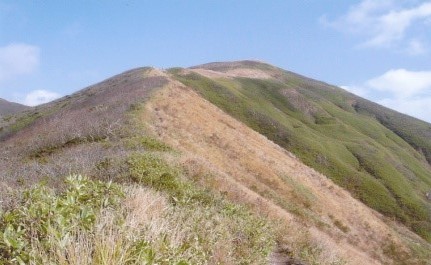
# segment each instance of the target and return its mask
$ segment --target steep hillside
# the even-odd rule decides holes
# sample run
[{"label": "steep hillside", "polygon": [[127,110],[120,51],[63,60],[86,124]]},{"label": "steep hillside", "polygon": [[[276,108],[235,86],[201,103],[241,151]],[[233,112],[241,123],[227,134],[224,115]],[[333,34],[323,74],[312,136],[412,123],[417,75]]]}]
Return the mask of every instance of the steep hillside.
[{"label": "steep hillside", "polygon": [[169,71],[182,83],[193,88],[209,101],[250,127],[299,157],[303,162],[328,176],[338,184],[347,189],[356,197],[368,205],[389,217],[393,217],[407,225],[427,240],[431,240],[431,202],[426,200],[425,195],[431,188],[431,168],[426,159],[431,142],[430,133],[430,124],[395,112],[367,101],[336,87],[291,73],[259,62],[246,61],[230,63],[215,63],[194,67],[190,69],[173,69]]},{"label": "steep hillside", "polygon": [[[429,206],[419,193],[429,188],[429,167],[424,155],[380,123],[368,113],[357,112],[354,102],[339,98],[341,108],[301,83],[325,85],[261,63],[251,62],[211,64],[199,68],[163,71],[152,68],[134,69],[50,103],[0,119],[0,189],[0,263],[11,264],[274,264],[281,260],[298,259],[307,264],[427,264],[430,259],[431,245],[391,217],[401,212],[404,223],[412,227],[419,220],[426,237],[428,219],[414,216],[403,203],[406,195],[425,212]],[[395,181],[406,187],[405,193],[397,195],[398,190],[390,190],[390,181],[366,168],[367,163],[386,162],[389,157],[406,168],[397,167]],[[354,195],[388,216],[380,214],[350,195]],[[306,165],[302,161],[329,175],[332,180]],[[287,80],[298,78],[295,89]],[[355,96],[334,88],[347,97]],[[350,193],[337,185],[349,187]]]},{"label": "steep hillside", "polygon": [[324,176],[304,165],[291,154],[215,107],[188,88],[180,84],[174,84],[162,91],[146,105],[142,116],[147,125],[161,140],[182,151],[184,162],[195,180],[212,189],[224,194],[234,202],[251,206],[255,211],[277,220],[286,228],[282,229],[281,242],[287,241],[303,258],[307,256],[306,252],[310,251],[319,262],[327,264],[336,264],[342,260],[346,261],[350,264],[369,264],[390,263],[387,257],[399,259],[401,263],[413,263],[418,262],[407,255],[410,242],[423,242],[417,237],[403,229],[394,229],[397,225],[387,220],[383,220],[379,215],[351,197],[348,193],[338,187]]},{"label": "steep hillside", "polygon": [[28,108],[29,107],[16,103],[10,102],[0,98],[0,116],[11,114],[22,111]]}]

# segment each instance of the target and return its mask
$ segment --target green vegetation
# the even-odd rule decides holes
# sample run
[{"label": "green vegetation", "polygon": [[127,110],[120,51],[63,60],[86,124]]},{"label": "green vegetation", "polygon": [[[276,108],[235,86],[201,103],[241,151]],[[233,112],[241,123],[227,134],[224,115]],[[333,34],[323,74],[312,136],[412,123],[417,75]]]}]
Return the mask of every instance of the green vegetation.
[{"label": "green vegetation", "polygon": [[[274,232],[267,220],[256,216],[243,207],[226,201],[208,190],[204,189],[183,177],[182,169],[170,166],[162,157],[153,153],[136,153],[129,158],[128,163],[132,180],[138,183],[154,189],[167,195],[171,204],[178,208],[178,211],[189,213],[195,216],[193,228],[197,231],[192,231],[199,240],[204,252],[199,254],[207,258],[214,256],[214,253],[221,241],[233,246],[229,251],[236,264],[262,264],[274,245]],[[189,264],[199,264],[209,262],[203,258],[200,262],[196,260]],[[188,240],[196,240],[191,234]],[[187,246],[193,242],[185,242]],[[230,238],[232,242],[226,242]]]},{"label": "green vegetation", "polygon": [[163,158],[161,153],[133,153],[127,161],[131,181],[136,182],[140,186],[129,186],[127,179],[122,185],[109,182],[95,181],[79,176],[73,176],[66,179],[64,191],[58,193],[42,184],[24,192],[19,202],[12,208],[0,214],[0,264],[175,264],[179,265],[212,263],[217,264],[263,264],[274,245],[274,232],[268,220],[257,216],[244,207],[229,202],[198,186],[184,177],[180,168],[172,167]]},{"label": "green vegetation", "polygon": [[[412,141],[404,137],[400,130],[392,130],[395,125],[384,127],[388,124],[381,121],[382,119],[369,114],[374,112],[370,109],[366,114],[362,103],[360,112],[358,105],[362,100],[340,89],[286,72],[282,73],[279,78],[270,80],[239,78],[231,79],[210,79],[195,73],[183,74],[178,68],[170,72],[181,82],[193,88],[208,100],[226,112],[296,155],[305,163],[330,177],[338,184],[348,189],[355,196],[373,208],[390,217],[395,218],[407,225],[424,238],[431,242],[430,216],[431,204],[424,199],[424,192],[431,189],[431,175],[430,166],[425,159],[428,141],[424,145],[415,140],[416,145],[411,146]],[[427,139],[418,134],[414,134],[415,129],[420,122],[410,123],[409,135],[422,141]],[[399,115],[391,112],[393,123],[401,119]],[[422,154],[415,149],[423,145]]]},{"label": "green vegetation", "polygon": [[122,194],[121,188],[115,184],[89,180],[80,176],[73,176],[66,179],[67,189],[57,196],[54,191],[44,186],[36,187],[25,192],[18,207],[1,214],[0,221],[0,264],[26,264],[30,262],[35,262],[41,264],[46,264],[40,253],[50,251],[56,248],[62,249],[74,239],[74,234],[80,230],[93,231],[96,218],[102,209],[118,207]]},{"label": "green vegetation", "polygon": [[166,143],[161,142],[156,139],[152,137],[146,136],[136,136],[134,137],[130,137],[125,140],[125,144],[128,148],[133,149],[143,148],[144,150],[149,151],[162,151],[160,152],[172,151],[172,148],[165,144]]},{"label": "green vegetation", "polygon": [[[255,208],[233,203],[253,204],[242,199],[242,193],[229,192],[216,188],[221,176],[202,160],[202,165],[183,162],[194,154],[182,154],[166,144],[148,135],[142,122],[143,103],[154,89],[162,87],[170,81],[165,77],[147,76],[147,68],[128,72],[52,103],[0,119],[0,177],[0,264],[264,264],[275,245],[286,245],[294,250],[289,254],[311,264],[345,264],[331,250],[332,246],[306,234],[311,224],[323,231],[334,232],[351,241],[358,227],[341,217],[322,218],[315,204],[319,197],[299,180],[284,176],[279,179],[293,189],[285,198],[273,190],[255,186],[249,188],[271,202],[295,215],[295,222],[302,223],[292,228],[281,222],[273,223],[258,214],[263,204]],[[378,107],[372,108],[341,90],[289,73],[277,74],[277,79],[265,80],[241,78],[218,79],[214,80],[195,74],[185,74],[180,68],[170,70],[181,82],[194,88],[206,98],[236,118],[298,156],[309,165],[324,173],[375,209],[406,224],[425,238],[430,239],[430,204],[423,199],[423,193],[431,188],[430,171],[425,159],[428,153],[425,126],[415,129],[416,123],[405,120],[402,127],[397,127],[399,115],[390,111],[381,116]],[[407,242],[404,248],[395,240],[381,247],[385,255],[406,264],[414,258],[429,260],[429,249],[420,240],[400,237]],[[248,66],[267,71],[274,71],[274,67],[247,61]],[[72,173],[80,173],[89,177],[74,176],[62,178]],[[47,184],[33,185],[43,179]],[[222,63],[216,69],[225,70]],[[125,93],[118,93],[117,88],[122,88]]]},{"label": "green vegetation", "polygon": [[14,115],[9,116],[3,119],[3,121],[0,121],[0,124],[5,125],[1,131],[0,132],[0,140],[5,137],[18,131],[33,123],[36,120],[42,116],[39,112],[35,111],[34,112],[24,111],[24,112]]},{"label": "green vegetation", "polygon": [[424,155],[428,162],[431,164],[431,143],[429,139],[431,138],[431,125],[425,122],[396,112],[382,107],[372,102],[365,100],[358,100],[354,107],[359,112],[374,116],[379,122],[401,137],[412,146]]}]

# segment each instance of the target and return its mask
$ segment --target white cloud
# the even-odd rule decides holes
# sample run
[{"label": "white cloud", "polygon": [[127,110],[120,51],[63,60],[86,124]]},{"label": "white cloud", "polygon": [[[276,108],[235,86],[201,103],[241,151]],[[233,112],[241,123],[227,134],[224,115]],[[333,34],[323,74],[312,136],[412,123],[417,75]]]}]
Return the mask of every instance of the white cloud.
[{"label": "white cloud", "polygon": [[16,76],[25,74],[29,74],[35,71],[39,64],[39,49],[38,47],[26,44],[11,44],[0,48],[0,81],[12,78]]},{"label": "white cloud", "polygon": [[323,20],[324,24],[333,28],[353,34],[358,35],[366,39],[360,45],[366,47],[400,47],[410,54],[419,54],[424,53],[425,45],[414,38],[407,37],[409,30],[415,27],[426,26],[426,24],[431,18],[431,2],[427,1],[412,7],[402,6],[408,1],[383,0],[379,1],[369,0],[364,0],[360,3],[350,7],[349,11],[344,15],[332,21]]},{"label": "white cloud", "polygon": [[406,52],[411,55],[420,55],[426,53],[427,48],[425,44],[423,42],[416,39],[412,39],[407,45]]},{"label": "white cloud", "polygon": [[368,94],[368,90],[362,87],[358,86],[350,86],[342,85],[340,87],[352,93],[361,97],[366,97]]},{"label": "white cloud", "polygon": [[392,69],[381,75],[364,82],[363,84],[359,85],[341,86],[345,89],[360,96],[365,97],[387,107],[418,118],[426,121],[431,122],[431,71],[411,71],[404,69]]},{"label": "white cloud", "polygon": [[377,103],[387,107],[409,115],[429,122],[431,123],[431,112],[430,108],[431,104],[431,95],[430,97],[418,98],[394,99],[390,99],[390,98],[379,100]]},{"label": "white cloud", "polygon": [[366,85],[371,88],[377,90],[391,93],[392,97],[399,98],[403,98],[417,96],[421,95],[422,93],[431,92],[431,71],[410,71],[403,69],[396,69],[394,70],[390,70],[380,76],[374,78],[366,82]]},{"label": "white cloud", "polygon": [[61,95],[57,93],[44,90],[34,90],[25,96],[25,100],[24,100],[23,104],[30,106],[34,106],[49,102],[58,98],[62,96]]}]

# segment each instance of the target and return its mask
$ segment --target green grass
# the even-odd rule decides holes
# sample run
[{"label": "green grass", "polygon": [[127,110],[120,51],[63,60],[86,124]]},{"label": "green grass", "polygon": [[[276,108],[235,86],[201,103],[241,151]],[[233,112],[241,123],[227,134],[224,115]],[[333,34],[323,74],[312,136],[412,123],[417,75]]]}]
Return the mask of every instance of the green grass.
[{"label": "green grass", "polygon": [[161,152],[172,151],[172,148],[165,144],[152,137],[146,136],[137,136],[133,137],[130,137],[125,139],[125,145],[130,149],[135,150],[139,148],[142,148],[147,151],[159,151]]},{"label": "green grass", "polygon": [[[423,195],[426,190],[431,190],[431,170],[425,160],[425,156],[418,152],[402,134],[390,127],[386,127],[369,113],[357,112],[357,106],[351,105],[352,95],[341,90],[322,83],[314,82],[296,76],[286,75],[282,78],[283,82],[275,80],[263,80],[242,78],[230,79],[210,79],[194,73],[183,75],[179,70],[171,71],[178,80],[197,91],[205,98],[229,114],[293,153],[305,163],[330,177],[338,184],[346,188],[355,196],[371,207],[390,217],[396,218],[407,225],[424,238],[431,241],[431,218],[429,214],[431,207],[430,203],[425,201]],[[289,91],[295,91],[299,96],[290,96]],[[428,141],[424,146],[424,155]]]}]

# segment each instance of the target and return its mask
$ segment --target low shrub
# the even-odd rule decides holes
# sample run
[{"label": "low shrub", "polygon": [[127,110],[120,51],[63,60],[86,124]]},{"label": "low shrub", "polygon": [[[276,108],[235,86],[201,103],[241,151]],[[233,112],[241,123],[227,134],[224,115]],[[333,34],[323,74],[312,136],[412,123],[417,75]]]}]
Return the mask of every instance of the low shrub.
[{"label": "low shrub", "polygon": [[37,262],[37,256],[32,246],[36,242],[47,252],[55,246],[64,246],[71,240],[73,240],[73,234],[78,230],[92,230],[97,216],[101,209],[113,207],[117,207],[123,195],[121,188],[114,184],[97,181],[93,181],[81,176],[71,176],[66,179],[67,189],[59,195],[55,194],[53,190],[45,186],[41,185],[25,192],[18,207],[1,214],[0,219],[0,264],[26,264],[30,262]]}]

